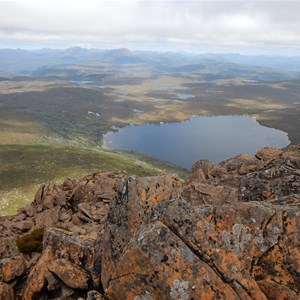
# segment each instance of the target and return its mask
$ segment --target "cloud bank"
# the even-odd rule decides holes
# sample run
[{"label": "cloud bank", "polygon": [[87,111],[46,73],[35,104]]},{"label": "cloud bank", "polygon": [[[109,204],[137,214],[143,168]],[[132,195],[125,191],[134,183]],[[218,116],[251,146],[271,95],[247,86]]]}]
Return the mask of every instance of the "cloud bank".
[{"label": "cloud bank", "polygon": [[156,1],[136,1],[62,0],[40,1],[32,0],[1,0],[0,5],[0,44],[2,48],[7,46],[24,47],[67,47],[76,45],[99,48],[120,47],[129,47],[135,49],[144,49],[185,50],[198,52],[209,51],[264,51],[284,53],[300,53],[300,20],[299,16],[300,6],[300,1],[186,1],[182,0]]}]

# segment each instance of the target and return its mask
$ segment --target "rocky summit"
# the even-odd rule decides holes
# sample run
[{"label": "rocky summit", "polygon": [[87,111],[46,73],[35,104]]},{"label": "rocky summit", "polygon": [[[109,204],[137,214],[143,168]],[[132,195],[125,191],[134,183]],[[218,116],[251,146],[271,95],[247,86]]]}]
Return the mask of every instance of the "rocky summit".
[{"label": "rocky summit", "polygon": [[0,218],[0,300],[23,299],[111,299],[115,300],[130,299],[134,300],[175,299],[181,300],[220,299],[265,300],[300,299],[300,145],[294,145],[283,151],[273,148],[263,148],[254,157],[240,155],[216,165],[202,159],[193,165],[192,172],[183,184],[175,175],[165,174],[154,177],[136,177],[120,172],[92,174],[78,181],[67,178],[60,186],[50,181],[39,188],[32,203],[20,211],[18,215]]}]

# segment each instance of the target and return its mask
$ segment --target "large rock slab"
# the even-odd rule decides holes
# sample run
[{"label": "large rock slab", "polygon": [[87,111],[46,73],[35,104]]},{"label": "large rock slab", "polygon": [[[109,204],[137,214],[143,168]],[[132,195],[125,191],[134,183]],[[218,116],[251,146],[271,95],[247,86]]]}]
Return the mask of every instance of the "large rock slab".
[{"label": "large rock slab", "polygon": [[[187,201],[194,201],[195,197],[195,190],[200,198],[201,198],[201,191],[205,189],[215,191],[207,193],[210,199],[200,200],[203,202],[219,205],[222,198],[227,198],[230,202],[231,197],[223,194],[222,186],[227,195],[231,188],[236,193],[236,200],[243,202],[254,201],[267,201],[281,204],[288,196],[290,202],[296,202],[290,198],[294,197],[299,198],[300,190],[300,145],[289,147],[288,151],[284,152],[280,150],[272,148],[264,148],[257,153],[257,158],[252,158],[247,155],[241,155],[223,162],[216,166],[202,161],[197,162],[193,168],[194,172],[189,177],[183,195]],[[226,170],[223,172],[217,172],[220,168]],[[198,187],[201,183],[201,188]]]},{"label": "large rock slab", "polygon": [[144,218],[155,208],[158,203],[177,197],[181,192],[181,184],[176,176],[170,175],[163,176],[136,178],[129,178],[120,188],[117,196],[111,200],[107,223],[106,224],[104,233],[101,240],[101,252],[102,267],[101,276],[102,284],[105,289],[114,271],[125,248],[137,229],[144,223]]},{"label": "large rock slab", "polygon": [[117,194],[118,187],[123,181],[125,177],[125,173],[121,172],[106,172],[104,173],[98,172],[87,176],[78,182],[71,195],[70,200],[73,206],[83,202],[85,203],[102,201],[107,202]]},{"label": "large rock slab", "polygon": [[51,275],[51,274],[47,267],[50,262],[53,261],[54,257],[51,251],[50,247],[44,250],[42,255],[41,257],[33,268],[30,272],[28,276],[23,295],[22,299],[26,300],[30,300],[38,298],[45,290],[47,283],[47,282],[46,278]]},{"label": "large rock slab", "polygon": [[5,283],[0,282],[0,300],[13,300],[15,299],[14,292],[11,286]]},{"label": "large rock slab", "polygon": [[27,268],[27,266],[24,258],[23,255],[20,255],[9,258],[5,258],[1,260],[0,261],[0,279],[1,279],[5,282],[9,282],[16,278],[16,277],[20,276],[24,274]]},{"label": "large rock slab", "polygon": [[57,259],[47,264],[47,266],[49,270],[57,276],[68,286],[75,289],[87,289],[88,285],[87,281],[88,281],[90,277],[85,271],[85,270],[69,262],[68,260],[64,259]]},{"label": "large rock slab", "polygon": [[182,199],[174,200],[160,203],[152,214],[152,219],[161,221],[185,242],[193,251],[222,276],[223,281],[231,285],[241,297],[240,290],[249,295],[254,299],[263,299],[263,295],[255,280],[267,279],[288,287],[296,293],[300,293],[299,270],[300,228],[299,221],[300,211],[298,207],[293,208],[289,206],[283,207],[277,207],[267,203],[263,205],[259,202],[239,203],[232,205],[193,207]]},{"label": "large rock slab", "polygon": [[232,288],[224,283],[211,267],[199,259],[184,242],[164,225],[160,221],[153,224],[142,225],[128,245],[116,269],[109,282],[106,296],[110,299],[187,299],[240,299]]}]

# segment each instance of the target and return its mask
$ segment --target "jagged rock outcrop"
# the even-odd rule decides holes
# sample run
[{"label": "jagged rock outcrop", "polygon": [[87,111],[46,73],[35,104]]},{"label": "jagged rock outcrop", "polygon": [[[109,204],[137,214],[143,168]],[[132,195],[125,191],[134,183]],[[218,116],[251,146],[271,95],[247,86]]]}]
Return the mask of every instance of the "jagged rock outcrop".
[{"label": "jagged rock outcrop", "polygon": [[[17,216],[0,218],[0,299],[117,299],[242,299],[276,299],[300,299],[300,145],[284,151],[273,148],[264,148],[253,157],[244,154],[215,165],[207,161],[197,161],[184,185],[174,174],[140,178],[119,173],[95,173],[79,181],[66,179],[62,185],[47,183],[40,188],[33,203],[22,210]],[[20,253],[15,240],[41,227],[45,227],[41,253]]]}]

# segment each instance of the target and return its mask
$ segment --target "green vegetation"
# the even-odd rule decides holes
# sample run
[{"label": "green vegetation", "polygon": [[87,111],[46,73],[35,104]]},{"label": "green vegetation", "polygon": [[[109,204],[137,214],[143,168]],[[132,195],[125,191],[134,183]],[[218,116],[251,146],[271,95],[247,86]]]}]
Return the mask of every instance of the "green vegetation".
[{"label": "green vegetation", "polygon": [[[292,144],[300,141],[299,121],[300,99],[300,87],[297,74],[265,68],[253,67],[224,63],[205,64],[201,67],[197,66],[166,65],[124,64],[117,65],[100,62],[92,66],[85,65],[79,66],[55,66],[48,68],[42,68],[25,77],[9,77],[0,84],[0,215],[15,214],[19,208],[31,202],[38,187],[43,183],[50,180],[60,183],[66,177],[79,178],[96,171],[105,171],[122,170],[135,175],[157,175],[163,170],[178,174],[184,179],[188,172],[168,163],[132,152],[101,151],[102,135],[115,128],[133,124],[185,121],[194,115],[253,115],[263,125],[280,129],[288,133]],[[191,94],[196,97],[186,100],[174,99],[177,93]],[[135,114],[134,108],[144,112]],[[36,68],[30,62],[33,71]],[[122,98],[121,102],[113,101]]]},{"label": "green vegetation", "polygon": [[30,254],[34,252],[42,252],[44,232],[44,228],[40,228],[35,230],[31,233],[21,237],[16,240],[17,245],[20,252],[26,254]]},{"label": "green vegetation", "polygon": [[41,184],[50,180],[60,183],[67,177],[79,179],[93,172],[100,171],[114,171],[121,170],[133,175],[144,176],[158,175],[163,169],[169,172],[178,173],[183,178],[187,175],[187,171],[168,163],[133,153],[120,153],[101,150],[71,147],[58,147],[43,145],[0,145],[0,163],[1,167],[0,178],[0,214],[4,215],[16,213],[17,209],[21,208],[32,201],[36,191]]}]

